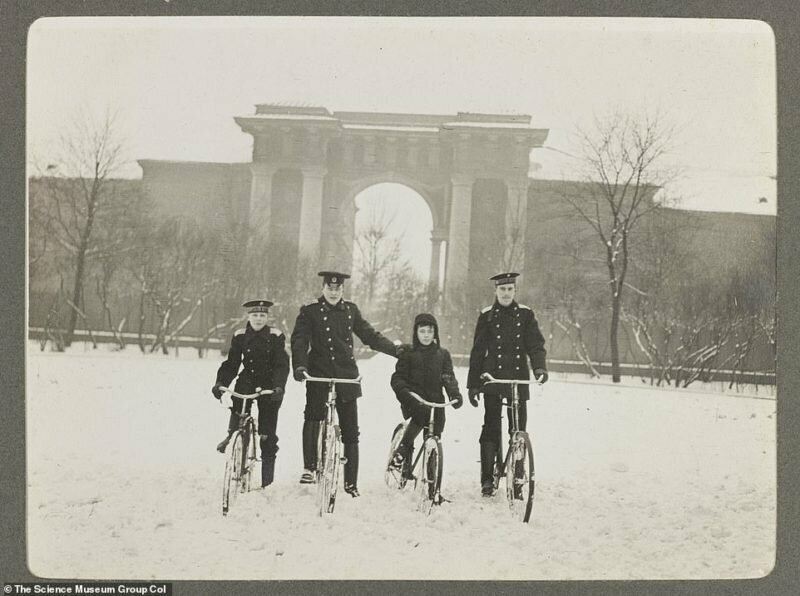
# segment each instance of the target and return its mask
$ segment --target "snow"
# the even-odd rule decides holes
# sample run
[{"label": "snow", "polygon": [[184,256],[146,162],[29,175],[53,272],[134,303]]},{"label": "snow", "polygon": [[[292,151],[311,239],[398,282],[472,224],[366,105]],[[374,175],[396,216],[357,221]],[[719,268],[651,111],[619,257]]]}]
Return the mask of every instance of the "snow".
[{"label": "snow", "polygon": [[[382,355],[361,362],[365,396],[358,402],[361,431],[360,499],[352,499],[341,491],[334,514],[321,519],[314,513],[314,487],[300,486],[303,387],[290,379],[277,428],[281,440],[274,485],[239,497],[227,518],[220,511],[224,457],[213,448],[223,436],[228,414],[210,395],[220,355],[199,359],[185,348],[179,356],[140,355],[134,346],[118,353],[75,346],[67,353],[40,352],[33,342],[28,352],[27,432],[29,567],[37,575],[56,578],[105,579],[450,579],[559,580],[747,578],[767,575],[774,564],[776,503],[775,396],[728,394],[719,391],[652,388],[639,383],[575,382],[556,373],[529,406],[529,430],[534,438],[537,482],[532,523],[514,522],[502,495],[488,501],[479,496],[478,442],[483,412],[468,405],[449,413],[444,435],[444,495],[451,500],[426,517],[415,510],[410,492],[391,492],[383,483],[382,471],[391,432],[401,416],[387,383],[395,361]],[[463,389],[467,369],[455,371]]]}]

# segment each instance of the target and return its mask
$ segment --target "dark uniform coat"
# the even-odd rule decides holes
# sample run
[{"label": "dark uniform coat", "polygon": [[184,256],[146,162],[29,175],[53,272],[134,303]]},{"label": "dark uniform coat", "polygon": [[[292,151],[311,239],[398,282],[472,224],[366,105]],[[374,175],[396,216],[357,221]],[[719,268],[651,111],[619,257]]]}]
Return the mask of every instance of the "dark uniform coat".
[{"label": "dark uniform coat", "polygon": [[[507,307],[503,307],[496,300],[494,305],[484,308],[479,316],[470,357],[467,385],[469,389],[482,387],[481,374],[487,372],[499,379],[530,379],[528,358],[533,369],[546,369],[545,341],[533,312],[530,308],[514,301]],[[497,393],[504,391],[500,385],[489,385],[484,388],[487,393]],[[521,385],[519,389],[520,399],[528,399],[529,391],[527,386]]]},{"label": "dark uniform coat", "polygon": [[[216,383],[226,387],[239,374],[234,390],[240,393],[253,393],[259,387],[263,389],[285,388],[289,370],[289,359],[285,349],[285,336],[278,330],[266,326],[256,332],[248,323],[246,328],[237,330],[234,334],[226,360],[219,366]],[[243,369],[239,373],[240,365]]]},{"label": "dark uniform coat", "polygon": [[416,346],[399,357],[395,370],[391,378],[391,386],[400,401],[404,401],[408,391],[412,391],[427,401],[438,403],[444,403],[443,388],[449,397],[453,398],[460,394],[453,370],[452,360],[449,352],[435,344],[427,346]]},{"label": "dark uniform coat", "polygon": [[[356,304],[341,299],[336,305],[331,305],[321,296],[317,301],[301,307],[291,337],[292,366],[295,370],[300,367],[307,368],[310,376],[334,378],[356,378],[359,374],[353,351],[353,334],[372,349],[392,356],[396,355],[397,347],[387,338],[374,329],[362,316]],[[344,402],[362,396],[360,385],[352,384],[337,385],[337,394]],[[328,390],[322,383],[307,383],[307,395],[325,394]]]}]

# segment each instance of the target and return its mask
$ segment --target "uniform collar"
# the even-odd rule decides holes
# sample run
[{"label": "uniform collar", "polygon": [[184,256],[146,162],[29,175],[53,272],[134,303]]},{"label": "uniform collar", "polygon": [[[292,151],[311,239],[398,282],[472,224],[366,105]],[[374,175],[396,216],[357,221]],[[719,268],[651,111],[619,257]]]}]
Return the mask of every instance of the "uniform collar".
[{"label": "uniform collar", "polygon": [[338,310],[345,310],[345,302],[343,298],[338,301],[335,305],[331,305],[325,298],[324,296],[319,296],[318,300],[323,306],[327,310],[335,309]]},{"label": "uniform collar", "polygon": [[257,331],[251,326],[249,321],[246,326],[245,334],[250,336],[257,335],[269,335],[270,331],[269,325],[266,325],[258,331]]},{"label": "uniform collar", "polygon": [[518,303],[514,300],[506,307],[502,306],[496,298],[492,309],[497,312],[509,312],[518,309]]}]

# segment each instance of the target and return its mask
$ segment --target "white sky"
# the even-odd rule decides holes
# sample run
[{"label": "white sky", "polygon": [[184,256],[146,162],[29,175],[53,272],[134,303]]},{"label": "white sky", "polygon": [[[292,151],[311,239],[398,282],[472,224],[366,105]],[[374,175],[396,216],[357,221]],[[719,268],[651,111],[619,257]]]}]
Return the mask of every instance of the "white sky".
[{"label": "white sky", "polygon": [[[253,113],[256,103],[285,102],[325,106],[331,111],[369,111],[454,114],[459,111],[530,114],[534,125],[551,130],[545,149],[535,150],[531,158],[542,165],[536,177],[561,179],[563,160],[558,151],[570,151],[570,130],[613,108],[663,110],[682,130],[674,163],[685,171],[679,189],[688,208],[775,214],[776,134],[776,94],[774,38],[769,26],[758,21],[541,18],[357,18],[266,17],[140,18],[63,18],[38,20],[30,30],[28,52],[28,133],[30,157],[46,162],[55,133],[81,106],[100,111],[109,106],[120,111],[132,158],[239,162],[250,161],[251,137],[241,132],[232,117]],[[140,176],[139,167],[132,164],[129,175]]]}]

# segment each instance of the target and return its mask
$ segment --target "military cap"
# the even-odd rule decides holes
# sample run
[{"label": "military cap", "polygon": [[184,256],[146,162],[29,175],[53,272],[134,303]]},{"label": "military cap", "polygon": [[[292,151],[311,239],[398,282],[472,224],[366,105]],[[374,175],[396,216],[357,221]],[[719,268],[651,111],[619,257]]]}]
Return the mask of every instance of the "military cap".
[{"label": "military cap", "polygon": [[325,284],[342,284],[346,279],[350,278],[350,275],[344,273],[333,271],[322,271],[317,274],[322,277]]},{"label": "military cap", "polygon": [[262,299],[247,301],[241,305],[246,309],[248,313],[263,312],[268,312],[269,307],[273,305],[273,302],[268,300]]},{"label": "military cap", "polygon": [[513,272],[507,272],[505,273],[500,273],[490,277],[490,280],[494,281],[496,287],[497,286],[507,284],[516,284],[516,278],[521,274]]}]

